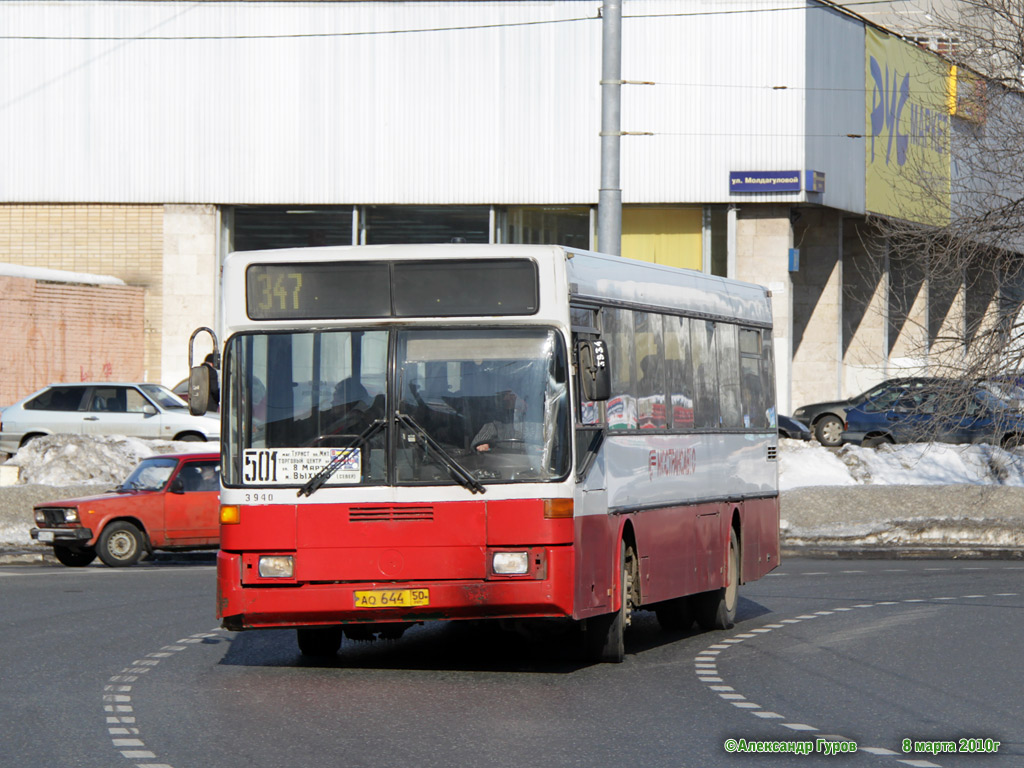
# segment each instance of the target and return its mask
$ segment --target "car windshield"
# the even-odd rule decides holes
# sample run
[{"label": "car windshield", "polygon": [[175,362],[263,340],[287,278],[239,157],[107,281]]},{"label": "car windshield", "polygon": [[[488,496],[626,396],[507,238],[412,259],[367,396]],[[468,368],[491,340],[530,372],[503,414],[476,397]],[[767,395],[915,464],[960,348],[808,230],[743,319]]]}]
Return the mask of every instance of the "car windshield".
[{"label": "car windshield", "polygon": [[165,409],[187,409],[187,404],[170,390],[161,385],[151,384],[142,384],[140,387],[146,395],[156,402],[161,407]]},{"label": "car windshield", "polygon": [[133,490],[154,491],[161,490],[166,484],[173,472],[177,464],[177,459],[154,457],[142,461],[122,484],[120,490]]},{"label": "car windshield", "polygon": [[225,483],[237,485],[305,485],[332,461],[336,462],[329,479],[315,485],[390,484],[461,484],[554,481],[568,472],[568,388],[564,346],[557,332],[547,329],[448,329],[372,330],[246,335],[229,340],[225,361],[224,407],[227,412]]}]

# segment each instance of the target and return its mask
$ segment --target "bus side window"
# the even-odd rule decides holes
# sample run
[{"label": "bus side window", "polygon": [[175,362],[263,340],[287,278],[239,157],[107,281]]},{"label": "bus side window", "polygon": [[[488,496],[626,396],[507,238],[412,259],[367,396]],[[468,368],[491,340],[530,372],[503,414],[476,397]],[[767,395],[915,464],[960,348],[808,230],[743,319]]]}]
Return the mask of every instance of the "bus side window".
[{"label": "bus side window", "polygon": [[662,316],[658,314],[639,312],[634,312],[634,339],[636,364],[637,426],[642,429],[667,428],[667,416],[665,392],[664,359],[664,346],[662,330]]},{"label": "bus side window", "polygon": [[744,423],[747,428],[764,429],[768,427],[766,398],[762,380],[761,344],[760,331],[751,329],[739,329],[739,336],[741,388]]},{"label": "bus side window", "polygon": [[715,322],[692,319],[691,324],[691,343],[694,371],[694,427],[699,428],[718,428],[720,424],[718,401],[718,381],[717,348],[715,341]]},{"label": "bus side window", "polygon": [[737,326],[725,323],[718,323],[716,327],[716,336],[718,357],[719,399],[721,427],[734,429],[749,426],[744,423],[741,399],[741,387],[740,366],[737,331]]},{"label": "bus side window", "polygon": [[610,358],[612,382],[611,395],[606,404],[606,415],[608,428],[613,430],[632,429],[637,428],[636,394],[634,380],[635,351],[632,310],[605,308],[602,311],[603,331],[602,338],[606,341]]},{"label": "bus side window", "polygon": [[665,316],[664,322],[665,364],[668,394],[669,394],[672,425],[673,429],[689,429],[694,427],[694,405],[693,372],[691,353],[690,322],[688,318],[673,316]]},{"label": "bus side window", "polygon": [[774,358],[771,330],[763,330],[761,338],[761,390],[763,394],[764,402],[765,419],[768,428],[775,428],[777,423],[776,414],[776,404]]}]

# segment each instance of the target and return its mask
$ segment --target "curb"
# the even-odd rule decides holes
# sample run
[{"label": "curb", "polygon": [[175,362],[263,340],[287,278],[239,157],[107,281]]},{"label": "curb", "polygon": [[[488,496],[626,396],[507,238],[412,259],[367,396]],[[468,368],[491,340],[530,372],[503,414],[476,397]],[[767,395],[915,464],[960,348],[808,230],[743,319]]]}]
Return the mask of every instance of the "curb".
[{"label": "curb", "polygon": [[[202,550],[200,551],[157,551],[143,557],[137,565],[176,564],[215,564],[217,550]],[[40,549],[22,548],[0,548],[0,565],[61,565],[52,553],[51,548],[47,546],[44,551]],[[97,559],[96,564],[102,565]]]},{"label": "curb", "polygon": [[979,545],[933,546],[896,545],[892,546],[841,545],[824,543],[813,543],[798,545],[783,545],[781,549],[781,558],[794,557],[833,559],[963,559],[979,560],[986,559],[1011,560],[1024,560],[1024,549],[1008,547]]}]

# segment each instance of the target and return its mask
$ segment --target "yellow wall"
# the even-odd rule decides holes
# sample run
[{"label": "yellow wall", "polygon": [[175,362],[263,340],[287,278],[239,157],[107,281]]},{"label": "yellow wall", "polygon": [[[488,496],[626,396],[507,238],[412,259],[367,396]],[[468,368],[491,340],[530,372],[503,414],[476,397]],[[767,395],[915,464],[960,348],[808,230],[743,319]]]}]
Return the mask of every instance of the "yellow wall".
[{"label": "yellow wall", "polygon": [[702,229],[703,213],[701,208],[670,208],[624,207],[622,214],[622,256],[629,258],[689,269],[702,270]]}]

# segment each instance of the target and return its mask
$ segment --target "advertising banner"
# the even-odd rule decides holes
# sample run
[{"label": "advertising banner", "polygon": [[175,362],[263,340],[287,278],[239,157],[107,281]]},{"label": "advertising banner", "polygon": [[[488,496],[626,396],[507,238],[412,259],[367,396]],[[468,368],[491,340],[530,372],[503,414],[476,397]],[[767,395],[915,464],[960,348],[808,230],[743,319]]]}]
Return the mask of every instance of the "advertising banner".
[{"label": "advertising banner", "polygon": [[912,44],[869,28],[866,33],[866,205],[870,212],[918,223],[940,226],[948,224],[950,207],[950,131],[949,98],[950,66],[939,57]]}]

